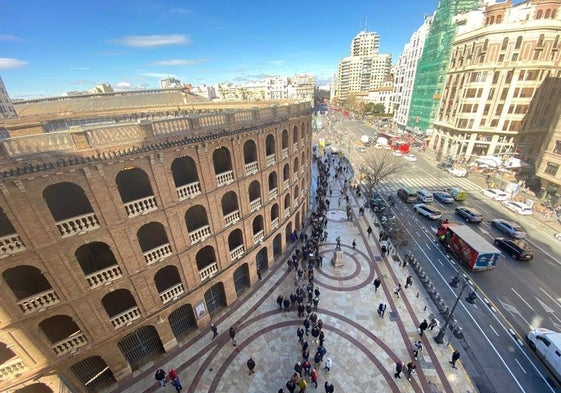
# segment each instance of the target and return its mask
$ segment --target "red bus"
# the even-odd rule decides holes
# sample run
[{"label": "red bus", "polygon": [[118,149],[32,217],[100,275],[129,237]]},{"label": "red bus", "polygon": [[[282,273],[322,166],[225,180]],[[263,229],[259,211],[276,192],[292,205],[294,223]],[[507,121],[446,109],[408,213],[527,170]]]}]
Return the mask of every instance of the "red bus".
[{"label": "red bus", "polygon": [[388,144],[392,150],[396,150],[401,152],[404,154],[408,154],[410,151],[410,143],[399,136],[386,133],[382,132],[378,132],[378,137],[383,137],[387,139],[388,140]]}]

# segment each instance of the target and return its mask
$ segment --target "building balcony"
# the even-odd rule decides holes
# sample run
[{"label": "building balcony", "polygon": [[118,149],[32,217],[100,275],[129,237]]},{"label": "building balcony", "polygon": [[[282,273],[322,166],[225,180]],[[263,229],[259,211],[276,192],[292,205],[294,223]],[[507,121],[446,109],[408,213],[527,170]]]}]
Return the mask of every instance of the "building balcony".
[{"label": "building balcony", "polygon": [[44,310],[48,307],[60,302],[60,298],[56,293],[54,289],[49,289],[49,290],[35,294],[29,297],[20,300],[16,303],[25,316],[35,312]]},{"label": "building balcony", "polygon": [[122,277],[123,275],[119,265],[116,264],[101,270],[99,270],[86,276],[86,280],[91,288],[95,288],[104,285],[108,284]]},{"label": "building balcony", "polygon": [[261,198],[258,198],[250,202],[250,212],[252,212],[256,211],[260,209],[262,205],[261,204]]},{"label": "building balcony", "polygon": [[185,293],[184,287],[182,283],[179,283],[167,289],[160,293],[159,294],[161,300],[163,304],[166,304],[175,300]]},{"label": "building balcony", "polygon": [[254,243],[257,244],[261,243],[264,239],[264,230],[260,230],[260,231],[254,234],[253,237]]},{"label": "building balcony", "polygon": [[230,254],[231,260],[232,262],[239,258],[241,258],[245,253],[244,247],[243,244],[239,246],[231,250],[230,249]]},{"label": "building balcony", "polygon": [[233,170],[230,170],[216,175],[216,179],[219,187],[224,186],[230,184],[234,182]]},{"label": "building balcony", "polygon": [[290,206],[289,208],[288,206],[286,209],[285,207],[284,214],[285,218],[290,216],[291,210]]},{"label": "building balcony", "polygon": [[225,226],[227,227],[234,224],[240,220],[240,217],[239,210],[236,210],[224,216]]},{"label": "building balcony", "polygon": [[18,357],[13,357],[0,365],[0,380],[4,381],[16,378],[20,375],[25,371],[25,365],[22,359]]},{"label": "building balcony", "polygon": [[0,258],[25,250],[26,248],[18,234],[11,234],[4,236],[0,237]]},{"label": "building balcony", "polygon": [[172,255],[171,245],[168,243],[162,245],[147,251],[143,253],[145,259],[148,265],[150,265],[166,258],[167,257]]},{"label": "building balcony", "polygon": [[297,143],[293,143],[293,146],[292,151],[293,153],[297,151],[298,151],[298,143],[296,142]]},{"label": "building balcony", "polygon": [[279,218],[277,217],[275,218],[271,221],[271,225],[272,229],[277,229],[279,226]]},{"label": "building balcony", "polygon": [[58,230],[63,238],[85,233],[96,229],[100,227],[100,225],[95,213],[88,213],[88,214],[72,217],[68,219],[59,221],[55,223]]},{"label": "building balcony", "polygon": [[283,181],[283,191],[287,191],[289,189],[290,185],[290,181],[291,180],[287,179]]},{"label": "building balcony", "polygon": [[289,154],[288,148],[283,148],[282,151],[282,159],[284,159],[288,158]]},{"label": "building balcony", "polygon": [[149,212],[157,210],[158,206],[157,205],[155,196],[151,196],[139,199],[138,199],[124,204],[128,217],[130,218],[138,216],[149,213]]},{"label": "building balcony", "polygon": [[245,165],[245,170],[246,176],[252,175],[253,174],[258,173],[258,165],[257,161],[256,161],[246,164]]},{"label": "building balcony", "polygon": [[267,167],[271,166],[275,164],[275,155],[274,153],[272,154],[267,156],[266,159],[266,165]]},{"label": "building balcony", "polygon": [[136,306],[129,309],[110,318],[112,324],[115,329],[118,329],[131,324],[136,320],[141,318],[141,312],[139,307]]},{"label": "building balcony", "polygon": [[295,206],[299,204],[299,197],[295,197],[294,200],[294,202]]},{"label": "building balcony", "polygon": [[199,180],[196,182],[191,183],[176,188],[179,200],[181,201],[192,198],[202,193]]},{"label": "building balcony", "polygon": [[204,225],[206,226],[201,227],[194,231],[190,233],[189,234],[190,239],[193,244],[202,241],[211,236],[210,226],[208,225]]},{"label": "building balcony", "polygon": [[278,189],[276,188],[269,190],[269,200],[275,199],[278,195]]},{"label": "building balcony", "polygon": [[62,356],[69,353],[75,353],[79,348],[84,346],[88,344],[88,340],[86,336],[80,331],[79,331],[66,338],[51,345],[51,347],[57,356]]},{"label": "building balcony", "polygon": [[199,270],[199,276],[202,282],[212,277],[218,273],[218,266],[216,262],[213,262],[201,270]]}]

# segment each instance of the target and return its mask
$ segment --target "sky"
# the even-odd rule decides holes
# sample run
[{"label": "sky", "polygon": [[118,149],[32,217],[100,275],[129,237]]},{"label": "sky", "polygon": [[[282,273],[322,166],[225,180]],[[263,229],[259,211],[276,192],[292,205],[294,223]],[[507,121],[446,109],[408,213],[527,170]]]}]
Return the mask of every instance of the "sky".
[{"label": "sky", "polygon": [[425,14],[433,14],[439,0],[327,0],[322,2],[306,0],[259,1],[255,0],[94,0],[0,0],[0,74],[12,99],[56,96],[68,91],[86,91],[101,83],[107,83],[120,90],[158,87],[160,79],[170,76],[193,85],[224,83],[240,83],[259,80],[269,76],[289,76],[305,73],[314,75],[319,84],[329,83],[341,58],[349,55],[351,40],[362,30],[377,32],[380,36],[380,53],[391,53],[394,65],[411,35],[422,23]]}]

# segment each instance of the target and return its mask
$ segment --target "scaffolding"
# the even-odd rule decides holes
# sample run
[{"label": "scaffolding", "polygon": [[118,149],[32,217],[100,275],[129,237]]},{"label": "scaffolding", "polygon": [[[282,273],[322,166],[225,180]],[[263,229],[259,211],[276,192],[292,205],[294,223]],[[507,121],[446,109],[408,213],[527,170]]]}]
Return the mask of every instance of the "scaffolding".
[{"label": "scaffolding", "polygon": [[441,91],[444,85],[453,43],[456,33],[457,26],[453,19],[457,14],[477,9],[481,5],[481,0],[439,0],[429,32],[425,42],[422,54],[417,67],[409,113],[408,128],[414,129],[424,133],[431,128],[437,112],[441,96]]}]

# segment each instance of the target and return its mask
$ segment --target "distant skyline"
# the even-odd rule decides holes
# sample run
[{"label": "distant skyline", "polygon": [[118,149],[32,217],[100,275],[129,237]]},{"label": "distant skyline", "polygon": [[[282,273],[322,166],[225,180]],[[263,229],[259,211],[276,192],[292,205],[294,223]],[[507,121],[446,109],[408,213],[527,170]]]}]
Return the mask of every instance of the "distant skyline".
[{"label": "distant skyline", "polygon": [[359,0],[317,2],[288,0],[280,2],[232,1],[218,0],[196,1],[163,1],[141,0],[130,2],[101,0],[93,2],[61,0],[50,1],[36,0],[0,0],[0,74],[12,99],[57,96],[67,91],[88,90],[100,83],[107,83],[118,89],[158,88],[160,79],[170,76],[195,85],[229,82],[240,83],[262,79],[269,76],[311,73],[323,84],[329,82],[341,58],[349,55],[351,39],[362,30],[374,31],[380,35],[380,53],[391,53],[394,65],[411,35],[423,23],[424,15],[432,15],[439,0],[403,0],[398,3],[380,0],[367,1]]}]

